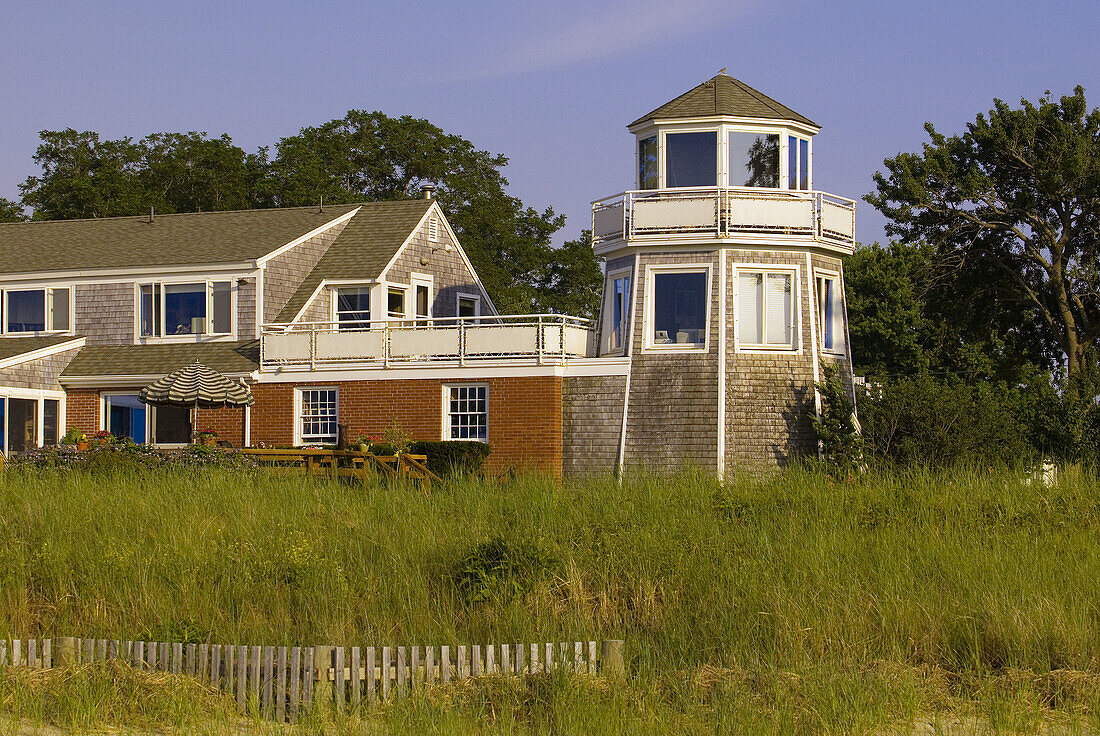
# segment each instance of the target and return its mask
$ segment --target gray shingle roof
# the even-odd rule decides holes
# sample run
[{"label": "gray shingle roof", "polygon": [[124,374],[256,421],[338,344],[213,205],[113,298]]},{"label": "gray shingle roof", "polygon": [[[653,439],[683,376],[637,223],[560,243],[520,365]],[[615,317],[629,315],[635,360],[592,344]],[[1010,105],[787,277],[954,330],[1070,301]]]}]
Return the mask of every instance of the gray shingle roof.
[{"label": "gray shingle roof", "polygon": [[20,337],[8,337],[0,338],[0,360],[5,360],[19,355],[54,346],[62,343],[74,341],[81,338],[69,335],[67,336]]},{"label": "gray shingle roof", "polygon": [[158,214],[150,224],[147,216],[47,221],[0,224],[0,274],[129,267],[191,265],[245,262],[264,256],[298,237],[346,213],[359,204],[325,206],[322,214],[316,206],[306,207],[178,214]]},{"label": "gray shingle roof", "polygon": [[631,123],[628,128],[654,119],[673,119],[718,116],[727,116],[747,118],[791,120],[819,128],[816,123],[738,80],[725,74],[719,74]]},{"label": "gray shingle roof", "polygon": [[291,322],[324,279],[366,278],[377,279],[433,203],[431,200],[416,200],[367,203],[347,224],[291,298],[280,313],[276,322]]},{"label": "gray shingle roof", "polygon": [[197,360],[219,373],[248,373],[259,368],[259,341],[239,341],[145,345],[89,345],[81,350],[62,373],[62,380],[67,377],[81,377],[131,375],[166,375]]}]

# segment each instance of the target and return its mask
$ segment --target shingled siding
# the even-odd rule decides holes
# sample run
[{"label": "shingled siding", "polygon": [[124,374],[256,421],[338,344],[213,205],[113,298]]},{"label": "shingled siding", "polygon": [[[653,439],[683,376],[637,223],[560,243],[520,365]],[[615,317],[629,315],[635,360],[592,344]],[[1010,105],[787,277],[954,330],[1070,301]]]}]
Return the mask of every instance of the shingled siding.
[{"label": "shingled siding", "polygon": [[396,421],[412,439],[438,440],[443,437],[443,386],[447,384],[484,384],[488,386],[488,441],[492,449],[484,469],[492,474],[512,470],[537,470],[560,476],[562,467],[562,379],[552,376],[512,377],[454,381],[438,379],[348,381],[332,383],[270,384],[260,383],[251,387],[256,400],[251,417],[251,438],[253,443],[288,445],[294,441],[294,390],[313,386],[338,388],[338,421],[348,424],[351,439],[361,434],[382,435]]},{"label": "shingled siding", "polygon": [[[795,455],[814,451],[816,442],[811,423],[814,412],[814,377],[810,317],[812,305],[812,274],[806,274],[806,259],[803,253],[730,250],[727,259],[726,393],[726,464],[728,470],[753,470],[787,464]],[[735,347],[736,266],[743,263],[792,266],[799,268],[800,335],[800,354],[737,353]]]},{"label": "shingled siding", "polygon": [[346,220],[307,240],[266,262],[264,272],[263,295],[263,322],[273,322],[294,293],[346,225]]},{"label": "shingled siding", "polygon": [[135,329],[135,291],[134,282],[77,284],[75,288],[75,308],[74,323],[75,333],[86,338],[89,345],[99,344],[110,345],[133,344]]},{"label": "shingled siding", "polygon": [[59,391],[63,390],[57,379],[79,350],[78,348],[36,359],[0,370],[0,386],[4,387]]},{"label": "shingled siding", "polygon": [[243,281],[239,280],[236,282],[237,294],[237,337],[241,340],[250,340],[256,338],[256,279],[253,275]]},{"label": "shingled siding", "polygon": [[622,376],[587,376],[565,378],[562,382],[562,474],[566,477],[574,477],[609,474],[617,471],[619,446],[626,378]]},{"label": "shingled siding", "polygon": [[[653,467],[671,469],[690,464],[712,471],[717,471],[718,405],[717,383],[718,363],[718,251],[651,253],[639,254],[638,280],[633,301],[634,317],[625,459],[626,468]],[[646,265],[705,263],[711,265],[708,351],[704,353],[678,354],[672,352],[644,351],[643,318]]]},{"label": "shingled siding", "polygon": [[[457,293],[480,295],[482,313],[489,313],[487,294],[479,287],[475,274],[466,266],[458,249],[458,244],[453,240],[441,221],[439,225],[439,242],[429,242],[427,220],[425,220],[396,259],[386,275],[386,281],[402,284],[410,284],[413,272],[432,275],[434,297],[431,315],[438,317],[457,317]],[[411,311],[416,305],[411,300],[407,308]],[[441,249],[448,244],[452,248],[449,252]],[[410,293],[409,300],[416,299]],[[422,264],[422,258],[428,262]]]}]

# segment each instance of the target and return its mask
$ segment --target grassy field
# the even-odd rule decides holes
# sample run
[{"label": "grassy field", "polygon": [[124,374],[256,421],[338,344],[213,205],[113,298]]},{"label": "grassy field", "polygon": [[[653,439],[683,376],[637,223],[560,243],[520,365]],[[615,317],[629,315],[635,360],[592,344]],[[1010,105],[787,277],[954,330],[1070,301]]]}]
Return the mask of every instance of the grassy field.
[{"label": "grassy field", "polygon": [[[1096,476],[1070,472],[1053,488],[1033,487],[1009,472],[871,473],[854,483],[837,484],[822,475],[792,469],[763,481],[739,477],[723,485],[694,473],[558,485],[544,478],[524,477],[505,483],[461,482],[432,489],[363,487],[313,479],[215,471],[155,472],[124,476],[7,471],[0,477],[0,636],[70,636],[272,644],[462,643],[625,638],[631,678],[625,686],[562,676],[466,683],[437,689],[347,722],[318,717],[304,732],[491,733],[912,733],[923,723],[934,732],[1036,732],[1045,727],[1092,731],[1100,724],[1100,505]],[[8,671],[0,677],[0,712],[37,722],[231,728],[228,703],[168,678],[149,682],[102,667],[47,675]]]}]

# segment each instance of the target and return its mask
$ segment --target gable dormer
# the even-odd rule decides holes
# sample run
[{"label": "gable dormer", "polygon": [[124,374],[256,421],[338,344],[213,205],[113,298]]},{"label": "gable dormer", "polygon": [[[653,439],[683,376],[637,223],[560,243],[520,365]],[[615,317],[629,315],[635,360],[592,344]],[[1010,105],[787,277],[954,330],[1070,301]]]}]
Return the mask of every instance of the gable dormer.
[{"label": "gable dormer", "polygon": [[627,128],[636,136],[637,174],[636,185],[639,190],[700,187],[754,187],[802,190],[812,190],[812,138],[821,128],[814,122],[733,77],[721,73],[631,123]]}]

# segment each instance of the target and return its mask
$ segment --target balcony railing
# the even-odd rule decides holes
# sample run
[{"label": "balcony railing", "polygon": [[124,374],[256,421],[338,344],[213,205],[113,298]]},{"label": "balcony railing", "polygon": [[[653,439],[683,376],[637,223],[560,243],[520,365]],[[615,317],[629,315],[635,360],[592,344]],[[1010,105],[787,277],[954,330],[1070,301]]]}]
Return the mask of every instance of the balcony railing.
[{"label": "balcony railing", "polygon": [[708,237],[741,239],[745,241],[778,239],[814,241],[847,249],[854,247],[855,225],[855,201],[822,192],[739,187],[723,188],[696,188],[629,191],[594,202],[592,228],[594,245],[618,240],[637,241]]},{"label": "balcony railing", "polygon": [[591,353],[592,331],[589,320],[565,315],[539,314],[376,321],[364,323],[319,322],[265,325],[261,339],[261,365],[266,369],[285,367],[331,367],[335,365],[364,364],[381,367],[399,364],[446,362],[461,365],[498,359],[519,359],[539,364],[559,363],[571,358],[585,357]]}]

